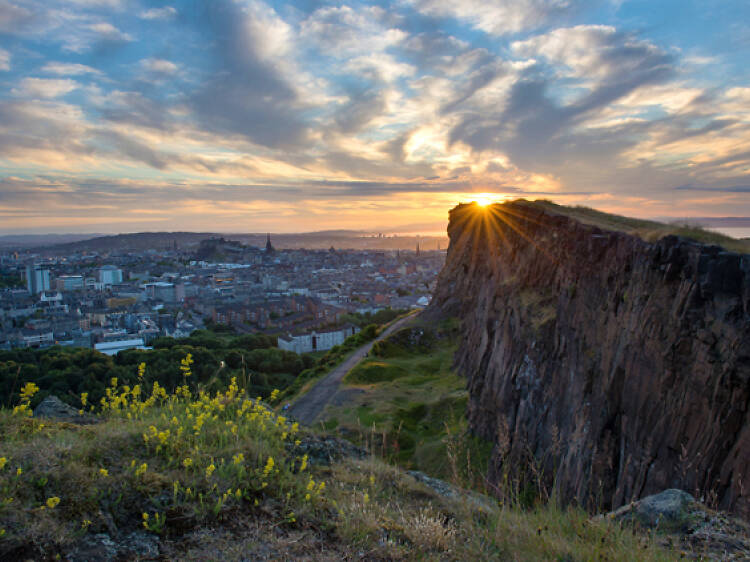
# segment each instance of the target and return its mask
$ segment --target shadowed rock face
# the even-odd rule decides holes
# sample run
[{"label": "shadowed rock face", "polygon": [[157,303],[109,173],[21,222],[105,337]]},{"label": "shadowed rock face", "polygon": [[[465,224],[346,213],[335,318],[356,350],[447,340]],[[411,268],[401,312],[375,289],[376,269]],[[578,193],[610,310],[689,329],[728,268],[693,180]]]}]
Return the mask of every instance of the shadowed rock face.
[{"label": "shadowed rock face", "polygon": [[455,358],[458,369],[467,378],[470,397],[467,416],[474,431],[496,443],[490,478],[498,480],[502,460],[519,459],[526,450],[543,460],[547,474],[556,473],[556,484],[563,500],[609,509],[668,488],[680,488],[705,499],[715,498],[720,507],[750,518],[750,419],[750,257],[670,236],[652,244],[622,233],[604,231],[526,203],[510,203],[483,210],[474,205],[460,205],[451,211],[448,231],[451,240],[445,267],[441,273],[432,307],[462,318],[462,342]]}]

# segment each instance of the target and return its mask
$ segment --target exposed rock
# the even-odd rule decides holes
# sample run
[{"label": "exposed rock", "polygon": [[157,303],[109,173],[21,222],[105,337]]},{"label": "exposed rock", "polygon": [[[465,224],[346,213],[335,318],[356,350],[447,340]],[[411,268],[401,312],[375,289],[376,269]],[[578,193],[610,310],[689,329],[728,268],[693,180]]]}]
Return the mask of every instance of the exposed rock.
[{"label": "exposed rock", "polygon": [[490,498],[477,493],[456,487],[442,480],[431,477],[420,471],[412,471],[407,472],[417,481],[424,484],[441,496],[452,499],[465,499],[475,507],[490,512],[496,507],[496,502]]},{"label": "exposed rock", "polygon": [[344,439],[327,436],[324,437],[311,435],[301,438],[300,445],[287,444],[287,447],[293,455],[297,456],[308,455],[308,463],[312,465],[329,465],[334,462],[343,458],[354,458],[361,459],[367,457],[367,452]]},{"label": "exposed rock", "polygon": [[34,417],[51,419],[79,424],[89,424],[98,423],[99,419],[93,416],[85,414],[80,414],[78,410],[63,402],[53,394],[43,399],[36,407],[33,412]]},{"label": "exposed rock", "polygon": [[66,557],[67,562],[108,562],[124,560],[150,560],[157,559],[160,554],[159,538],[152,534],[141,531],[135,531],[117,541],[113,540],[110,535],[102,533],[84,536],[75,548]]},{"label": "exposed rock", "polygon": [[475,432],[495,443],[489,478],[499,484],[505,468],[519,465],[530,450],[562,500],[592,507],[615,508],[643,496],[669,488],[685,489],[697,496],[716,498],[718,507],[750,517],[750,330],[750,257],[670,236],[653,243],[622,233],[601,230],[525,201],[496,205],[481,214],[475,206],[461,205],[451,211],[449,228],[450,246],[431,307],[458,316],[462,323],[462,340],[455,358],[458,371],[468,378],[470,425]]},{"label": "exposed rock", "polygon": [[669,489],[657,494],[648,496],[637,501],[621,507],[607,516],[620,520],[636,519],[642,524],[648,527],[668,526],[673,528],[687,523],[690,508],[696,503],[694,498],[689,494],[679,489]]},{"label": "exposed rock", "polygon": [[721,513],[717,513],[698,503],[689,493],[675,489],[670,489],[633,502],[605,515],[600,515],[595,519],[610,518],[660,531],[660,543],[673,550],[680,550],[695,558],[718,560],[740,559],[747,560],[750,555],[750,529],[747,524]]},{"label": "exposed rock", "polygon": [[126,536],[120,543],[120,548],[121,552],[130,554],[141,559],[157,559],[160,553],[159,539],[156,535],[142,531],[135,531]]},{"label": "exposed rock", "polygon": [[110,536],[102,533],[102,534],[87,535],[83,537],[75,549],[66,556],[67,562],[110,562],[116,560],[119,552],[117,546]]}]

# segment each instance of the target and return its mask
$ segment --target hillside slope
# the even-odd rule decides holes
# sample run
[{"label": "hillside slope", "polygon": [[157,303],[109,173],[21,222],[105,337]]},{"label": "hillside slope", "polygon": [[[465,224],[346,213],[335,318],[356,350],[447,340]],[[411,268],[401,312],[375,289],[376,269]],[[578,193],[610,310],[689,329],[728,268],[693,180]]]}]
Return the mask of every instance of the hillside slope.
[{"label": "hillside slope", "polygon": [[485,208],[461,204],[450,213],[450,247],[432,304],[433,312],[456,314],[463,321],[462,340],[455,359],[458,371],[469,379],[468,418],[473,431],[495,443],[490,478],[499,481],[525,458],[534,457],[563,500],[601,508],[617,507],[633,499],[668,488],[681,488],[746,517],[750,516],[747,488],[750,472],[750,257],[670,235],[651,243],[639,237],[582,223],[554,204],[519,201]]}]

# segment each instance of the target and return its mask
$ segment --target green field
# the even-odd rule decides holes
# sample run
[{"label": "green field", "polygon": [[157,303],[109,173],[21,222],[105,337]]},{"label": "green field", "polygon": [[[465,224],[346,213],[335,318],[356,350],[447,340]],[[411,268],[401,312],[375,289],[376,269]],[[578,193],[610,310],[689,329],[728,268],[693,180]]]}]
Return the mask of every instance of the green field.
[{"label": "green field", "polygon": [[464,485],[482,489],[482,476],[486,471],[491,445],[469,434],[465,415],[468,397],[465,380],[454,373],[452,367],[457,335],[454,324],[448,322],[434,330],[417,324],[399,331],[375,346],[369,357],[350,371],[344,379],[342,389],[350,398],[344,405],[328,407],[321,417],[324,426],[367,446],[373,452],[408,469],[420,470],[436,477],[459,481]]}]

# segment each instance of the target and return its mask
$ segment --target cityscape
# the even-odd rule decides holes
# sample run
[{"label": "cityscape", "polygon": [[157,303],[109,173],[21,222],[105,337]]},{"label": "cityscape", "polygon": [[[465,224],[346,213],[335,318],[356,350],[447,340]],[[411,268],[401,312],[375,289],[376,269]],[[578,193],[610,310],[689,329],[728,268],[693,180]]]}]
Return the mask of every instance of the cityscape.
[{"label": "cityscape", "polygon": [[230,325],[237,333],[260,333],[277,337],[280,348],[299,353],[329,349],[359,329],[348,321],[352,314],[369,315],[385,309],[405,310],[426,307],[445,256],[445,250],[420,250],[418,241],[413,250],[348,249],[276,249],[269,233],[263,248],[219,237],[181,246],[175,241],[163,249],[95,251],[42,251],[8,251],[0,255],[0,273],[5,286],[0,292],[0,349],[49,347],[54,345],[92,348],[111,356],[125,349],[147,349],[154,339],[162,336],[182,338],[211,323]]}]

